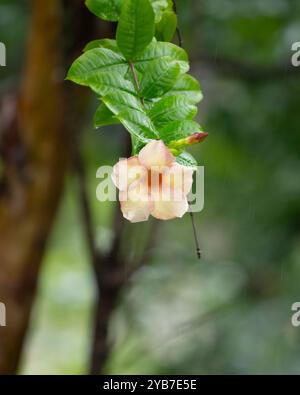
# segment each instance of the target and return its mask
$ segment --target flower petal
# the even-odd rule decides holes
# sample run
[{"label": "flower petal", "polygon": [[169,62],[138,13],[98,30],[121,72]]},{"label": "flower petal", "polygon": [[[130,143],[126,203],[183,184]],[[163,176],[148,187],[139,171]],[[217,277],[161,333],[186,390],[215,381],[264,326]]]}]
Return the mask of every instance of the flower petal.
[{"label": "flower petal", "polygon": [[175,158],[167,147],[162,140],[153,140],[147,144],[140,152],[138,157],[141,164],[148,168],[149,170],[153,167],[160,167],[171,166],[175,162]]},{"label": "flower petal", "polygon": [[169,168],[164,169],[161,182],[162,184],[162,189],[165,194],[169,188],[173,194],[178,193],[182,194],[185,196],[189,194],[192,188],[193,182],[193,174],[195,170],[194,168],[185,166],[175,163]]},{"label": "flower petal", "polygon": [[141,179],[147,175],[147,169],[139,163],[138,157],[135,156],[128,159],[121,160],[114,166],[113,171],[111,176],[114,184],[120,191],[124,191],[134,182]]},{"label": "flower petal", "polygon": [[121,209],[124,217],[133,223],[147,221],[151,212],[153,209],[153,204],[150,199],[148,192],[148,187],[145,183],[137,182],[132,184],[128,191],[121,191],[119,197],[120,199]]},{"label": "flower petal", "polygon": [[187,212],[189,208],[188,204],[187,199],[186,197],[183,197],[181,201],[168,200],[162,199],[164,200],[154,201],[154,207],[151,213],[152,216],[158,219],[163,220],[168,220],[176,218],[181,218]]}]

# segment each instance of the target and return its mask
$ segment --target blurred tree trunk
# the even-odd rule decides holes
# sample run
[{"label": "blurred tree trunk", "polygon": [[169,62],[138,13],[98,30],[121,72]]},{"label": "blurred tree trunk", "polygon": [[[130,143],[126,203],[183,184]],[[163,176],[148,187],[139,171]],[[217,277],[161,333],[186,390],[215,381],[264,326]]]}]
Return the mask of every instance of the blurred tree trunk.
[{"label": "blurred tree trunk", "polygon": [[10,121],[7,130],[2,130],[1,149],[4,162],[4,177],[1,188],[0,205],[0,300],[7,305],[7,327],[1,329],[0,348],[0,374],[12,374],[16,372],[34,298],[40,264],[62,190],[65,172],[69,155],[69,144],[64,119],[64,105],[62,85],[63,80],[62,55],[60,42],[62,22],[61,0],[32,1],[32,25],[29,39],[27,57],[22,87],[18,103],[18,116]]},{"label": "blurred tree trunk", "polygon": [[[0,347],[0,374],[13,374],[17,372],[25,336],[28,328],[41,263],[63,189],[65,175],[69,162],[73,162],[80,186],[81,203],[86,224],[84,228],[91,252],[91,260],[94,269],[98,291],[98,297],[96,301],[92,344],[90,372],[95,375],[103,372],[110,350],[108,335],[109,322],[121,290],[126,286],[129,275],[127,268],[130,264],[126,255],[120,253],[121,242],[125,233],[124,221],[117,207],[114,229],[114,241],[108,254],[103,255],[96,247],[84,176],[84,167],[80,153],[80,139],[79,132],[88,96],[87,91],[69,84],[64,84],[65,64],[69,65],[78,54],[86,42],[94,35],[96,18],[86,11],[82,0],[32,0],[32,17],[26,63],[21,90],[18,99],[9,96],[4,102],[0,111],[0,152],[4,166],[0,188],[0,301],[7,305],[7,327],[1,328]],[[115,30],[115,25],[102,23],[99,27],[98,37],[110,37]],[[129,146],[126,142],[124,155],[129,156]],[[64,34],[63,27],[67,21],[68,30]],[[71,40],[64,40],[65,34],[70,34]]]},{"label": "blurred tree trunk", "polygon": [[[13,97],[7,97],[0,108],[0,153],[4,166],[0,187],[0,300],[7,305],[7,328],[1,328],[0,347],[0,374],[16,373],[18,366],[34,299],[40,265],[62,193],[65,175],[69,161],[75,165],[73,169],[78,176],[81,192],[86,202],[82,202],[83,208],[87,201],[86,191],[80,175],[83,169],[83,164],[80,151],[80,131],[89,97],[89,91],[63,82],[66,70],[88,41],[95,37],[96,31],[98,37],[111,37],[114,33],[115,25],[107,23],[96,24],[97,19],[88,11],[81,0],[48,0],[44,1],[32,0],[31,4],[32,10],[31,30],[29,36],[27,58],[21,91],[17,100]],[[87,234],[89,229],[84,229]]]}]

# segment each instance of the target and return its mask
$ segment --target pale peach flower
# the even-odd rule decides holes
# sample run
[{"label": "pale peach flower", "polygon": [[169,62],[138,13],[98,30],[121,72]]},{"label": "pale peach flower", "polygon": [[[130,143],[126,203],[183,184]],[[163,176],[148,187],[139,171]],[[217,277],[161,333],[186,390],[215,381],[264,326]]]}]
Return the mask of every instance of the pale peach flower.
[{"label": "pale peach flower", "polygon": [[187,196],[191,190],[193,182],[193,173],[196,168],[183,166],[177,163],[174,157],[162,140],[152,140],[140,151],[139,155],[119,161],[114,167],[112,175],[113,182],[120,191],[119,197],[121,205],[122,212],[125,218],[132,222],[140,222],[148,220],[150,215],[158,219],[167,220],[182,217],[188,210],[188,205]]}]

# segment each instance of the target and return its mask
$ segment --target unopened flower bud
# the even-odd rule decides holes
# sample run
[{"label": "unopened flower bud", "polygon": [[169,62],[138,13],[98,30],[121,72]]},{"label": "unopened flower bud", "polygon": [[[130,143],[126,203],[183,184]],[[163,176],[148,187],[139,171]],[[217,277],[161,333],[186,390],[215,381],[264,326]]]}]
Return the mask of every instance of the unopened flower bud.
[{"label": "unopened flower bud", "polygon": [[200,143],[201,142],[208,136],[208,133],[202,132],[197,132],[183,139],[171,141],[168,146],[171,151],[181,150],[188,146]]},{"label": "unopened flower bud", "polygon": [[186,139],[187,141],[187,145],[191,145],[199,143],[203,141],[208,135],[208,133],[202,132],[197,132],[190,136]]}]

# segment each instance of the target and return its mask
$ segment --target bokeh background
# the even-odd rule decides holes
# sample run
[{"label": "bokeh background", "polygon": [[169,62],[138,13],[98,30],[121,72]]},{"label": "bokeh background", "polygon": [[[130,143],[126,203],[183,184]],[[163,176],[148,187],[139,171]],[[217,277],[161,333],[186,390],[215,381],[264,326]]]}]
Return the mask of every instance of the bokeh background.
[{"label": "bokeh background", "polygon": [[[210,135],[203,145],[193,148],[192,153],[205,168],[205,210],[195,215],[203,254],[202,261],[196,260],[191,221],[188,214],[184,219],[162,223],[152,231],[158,236],[151,246],[151,257],[123,286],[109,319],[109,340],[112,344],[105,365],[105,372],[111,374],[185,374],[300,373],[300,329],[291,325],[291,305],[300,300],[299,283],[300,271],[300,69],[291,67],[292,43],[300,40],[300,4],[297,0],[177,0],[178,15],[185,48],[190,54],[192,72],[201,82],[204,98],[199,107],[198,121]],[[22,374],[84,374],[88,371],[93,323],[93,308],[96,297],[96,285],[82,225],[76,178],[71,170],[66,174],[64,191],[38,277],[38,287],[18,371]],[[92,208],[97,245],[104,251],[109,248],[113,235],[111,220],[114,203],[99,203],[96,199],[96,170],[100,165],[114,164],[120,156],[125,132],[119,126],[95,131],[92,124],[92,114],[96,107],[96,97],[89,96],[86,110],[82,114],[83,123],[80,144],[87,175],[89,200]],[[7,45],[7,68],[0,68],[0,97],[18,92],[21,83],[31,19],[31,2],[23,0],[0,0],[0,40]],[[145,224],[129,228],[134,237],[124,235],[127,251],[133,254],[139,247],[139,236],[145,232]],[[72,39],[67,31],[60,38],[66,47]],[[108,28],[98,21],[99,32]]]}]

